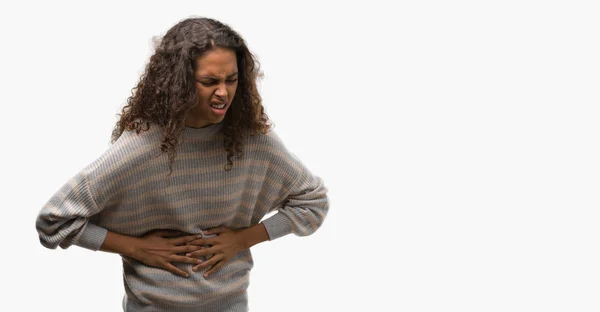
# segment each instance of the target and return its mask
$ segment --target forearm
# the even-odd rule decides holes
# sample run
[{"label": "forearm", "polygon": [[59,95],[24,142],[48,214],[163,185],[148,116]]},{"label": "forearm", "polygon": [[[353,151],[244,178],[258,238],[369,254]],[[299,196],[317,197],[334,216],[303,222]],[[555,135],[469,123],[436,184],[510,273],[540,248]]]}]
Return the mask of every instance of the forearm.
[{"label": "forearm", "polygon": [[135,241],[137,238],[120,234],[114,232],[108,231],[105,239],[103,243],[100,248],[101,251],[109,252],[127,256],[132,256],[134,251]]},{"label": "forearm", "polygon": [[306,173],[295,186],[291,188],[289,195],[282,205],[278,210],[278,212],[264,221],[269,234],[270,241],[286,235],[292,233],[298,236],[306,236],[315,232],[322,224],[327,214],[329,206],[329,202],[327,194],[328,190],[325,186],[322,179],[316,176]]},{"label": "forearm", "polygon": [[105,235],[105,230],[89,224],[89,218],[97,213],[101,210],[96,204],[94,197],[89,188],[85,174],[80,172],[71,179],[57,192],[52,196],[42,208],[39,213],[36,220],[36,228],[38,232],[41,244],[47,248],[54,249],[59,246],[64,249],[66,249],[75,244],[81,247],[97,251]]},{"label": "forearm", "polygon": [[269,236],[265,227],[263,223],[259,223],[259,224],[246,228],[240,231],[241,236],[243,239],[243,246],[246,250],[255,245],[269,240]]}]

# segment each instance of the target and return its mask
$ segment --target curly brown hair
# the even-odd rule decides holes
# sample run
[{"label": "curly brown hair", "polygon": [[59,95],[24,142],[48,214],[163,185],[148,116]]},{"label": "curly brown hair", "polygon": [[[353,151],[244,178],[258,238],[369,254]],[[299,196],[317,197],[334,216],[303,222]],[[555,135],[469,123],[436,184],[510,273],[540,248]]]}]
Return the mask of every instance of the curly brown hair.
[{"label": "curly brown hair", "polygon": [[125,130],[147,131],[152,123],[160,126],[164,134],[160,148],[162,152],[168,153],[169,165],[171,170],[185,125],[185,118],[189,110],[197,104],[199,99],[195,85],[194,75],[196,59],[208,51],[218,48],[230,49],[235,52],[239,70],[238,79],[238,86],[230,108],[226,114],[220,131],[225,135],[224,146],[227,156],[227,163],[224,170],[231,170],[233,163],[232,159],[234,155],[241,159],[243,155],[243,140],[249,134],[265,134],[272,125],[265,112],[256,84],[262,73],[259,68],[259,64],[255,57],[249,50],[243,38],[229,26],[211,18],[189,18],[179,22],[167,31],[157,44],[155,50],[137,84],[132,90],[132,94],[123,108],[112,134],[111,143],[115,142]]}]

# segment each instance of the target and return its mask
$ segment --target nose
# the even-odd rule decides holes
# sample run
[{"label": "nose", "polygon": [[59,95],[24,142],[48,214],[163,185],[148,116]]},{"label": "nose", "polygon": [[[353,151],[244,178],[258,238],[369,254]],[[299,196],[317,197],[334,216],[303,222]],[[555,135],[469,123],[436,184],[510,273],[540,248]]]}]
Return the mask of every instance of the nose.
[{"label": "nose", "polygon": [[227,89],[225,84],[223,83],[220,83],[215,91],[215,95],[216,95],[219,97],[226,98],[227,96]]}]

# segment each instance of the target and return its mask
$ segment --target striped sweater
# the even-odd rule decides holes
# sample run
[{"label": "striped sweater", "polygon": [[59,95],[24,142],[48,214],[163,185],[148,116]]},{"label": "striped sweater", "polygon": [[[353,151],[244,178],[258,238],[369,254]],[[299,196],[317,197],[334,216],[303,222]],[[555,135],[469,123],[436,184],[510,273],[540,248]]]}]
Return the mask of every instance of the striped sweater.
[{"label": "striped sweater", "polygon": [[[42,208],[36,220],[36,226],[42,246],[53,249],[58,246],[65,248],[75,245],[97,251],[103,243],[107,230],[126,235],[138,237],[157,229],[171,229],[201,235],[202,230],[222,225],[235,229],[249,227],[264,222],[270,240],[292,233],[299,236],[310,235],[320,227],[328,210],[327,190],[321,178],[312,174],[284,145],[274,131],[261,135],[248,136],[244,142],[244,155],[242,159],[235,158],[231,171],[225,171],[226,155],[223,143],[222,124],[213,124],[203,128],[186,127],[170,175],[167,155],[160,152],[162,130],[153,124],[147,132],[127,131],[96,160],[71,178]],[[125,292],[123,305],[126,311],[247,311],[247,289],[253,262],[250,251],[246,250],[239,253],[208,278],[204,279],[201,272],[192,272],[190,264],[172,263],[178,267],[192,274],[187,278],[180,277],[163,269],[148,266],[132,258],[122,256]]]}]

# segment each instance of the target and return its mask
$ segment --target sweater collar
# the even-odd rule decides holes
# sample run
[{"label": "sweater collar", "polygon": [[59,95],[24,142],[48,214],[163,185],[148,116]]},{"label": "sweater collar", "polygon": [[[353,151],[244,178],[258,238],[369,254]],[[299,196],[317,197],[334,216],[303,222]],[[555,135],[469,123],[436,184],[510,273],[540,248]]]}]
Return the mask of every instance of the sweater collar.
[{"label": "sweater collar", "polygon": [[222,122],[214,124],[210,124],[204,127],[200,128],[196,128],[188,126],[185,126],[184,133],[192,137],[203,137],[212,136],[219,132],[219,130],[221,130],[223,126],[223,122]]}]

